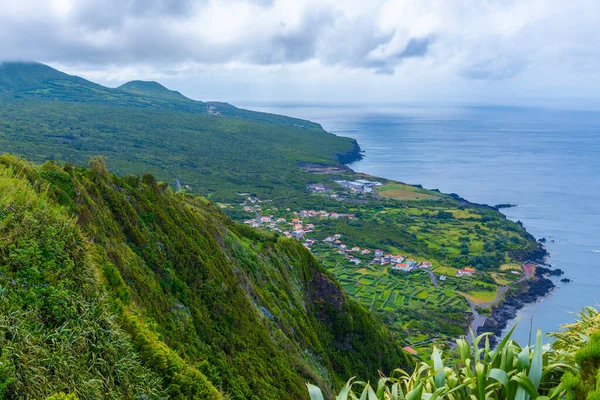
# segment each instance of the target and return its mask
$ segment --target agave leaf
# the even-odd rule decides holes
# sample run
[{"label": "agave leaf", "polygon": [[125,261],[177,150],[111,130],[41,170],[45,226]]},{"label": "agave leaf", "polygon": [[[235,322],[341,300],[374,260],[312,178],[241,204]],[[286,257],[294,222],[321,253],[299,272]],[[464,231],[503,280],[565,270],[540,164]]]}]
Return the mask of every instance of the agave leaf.
[{"label": "agave leaf", "polygon": [[459,339],[455,342],[457,343],[457,347],[459,351],[461,361],[465,362],[470,356],[471,350],[471,348],[468,342],[464,339]]},{"label": "agave leaf", "polygon": [[541,330],[538,329],[536,337],[536,342],[535,347],[533,353],[533,358],[531,363],[531,367],[528,376],[536,390],[537,390],[541,381],[542,373],[542,365],[543,361],[542,357],[543,353],[542,334]]},{"label": "agave leaf", "polygon": [[440,388],[444,386],[445,382],[445,374],[443,361],[442,356],[442,352],[434,346],[432,352],[431,357],[433,369],[435,376],[434,380],[436,388]]},{"label": "agave leaf", "polygon": [[517,365],[518,371],[522,372],[523,371],[528,369],[530,365],[530,361],[529,346],[525,346],[521,351],[518,356]]},{"label": "agave leaf", "polygon": [[495,380],[499,382],[506,388],[508,388],[508,384],[509,380],[508,374],[504,370],[497,368],[493,368],[488,372],[487,376],[490,378]]},{"label": "agave leaf", "polygon": [[485,399],[486,376],[484,364],[478,362],[476,365],[477,388],[479,399]]},{"label": "agave leaf", "polygon": [[[496,350],[491,362],[492,368],[496,368],[500,367],[506,371],[506,368],[501,367],[503,360],[504,362],[508,361],[506,357],[507,356],[506,351],[508,351],[507,347],[507,343],[508,343],[517,325],[516,323],[498,345],[496,348]],[[512,362],[512,357],[510,359]]]},{"label": "agave leaf", "polygon": [[424,384],[420,383],[414,389],[407,393],[406,400],[421,400],[422,398],[423,389],[423,385]]},{"label": "agave leaf", "polygon": [[383,377],[379,379],[377,387],[377,398],[382,400],[386,389],[386,383],[390,380],[387,378],[383,378]]},{"label": "agave leaf", "polygon": [[370,389],[370,385],[366,385],[363,390],[360,397],[360,400],[367,400],[368,390],[369,387]]},{"label": "agave leaf", "polygon": [[399,383],[394,383],[391,388],[391,395],[393,400],[398,400],[400,399],[399,395],[400,395],[401,390],[399,390]]},{"label": "agave leaf", "polygon": [[306,384],[309,394],[311,400],[324,400],[324,398],[320,389],[316,386],[309,383],[306,383]]},{"label": "agave leaf", "polygon": [[[369,400],[378,400],[378,396],[377,395],[370,385],[367,385],[368,399]],[[382,394],[383,396],[383,393]]]},{"label": "agave leaf", "polygon": [[517,396],[522,396],[521,399],[527,400],[531,397],[535,398],[539,397],[539,393],[538,393],[536,388],[531,381],[527,375],[523,372],[519,372],[519,373],[515,375],[510,379],[516,381],[519,385],[519,389],[517,392]]},{"label": "agave leaf", "polygon": [[[351,377],[347,382],[344,387],[336,397],[336,400],[344,400],[348,399],[349,394],[351,390],[352,384],[353,386],[352,382],[355,378],[356,377]],[[315,399],[310,399],[313,400]]]}]

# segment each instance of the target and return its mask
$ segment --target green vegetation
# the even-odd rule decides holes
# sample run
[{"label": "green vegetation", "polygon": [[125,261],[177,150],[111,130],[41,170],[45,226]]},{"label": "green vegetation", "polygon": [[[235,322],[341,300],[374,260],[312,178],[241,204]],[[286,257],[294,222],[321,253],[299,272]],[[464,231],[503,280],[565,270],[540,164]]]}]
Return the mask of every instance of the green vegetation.
[{"label": "green vegetation", "polygon": [[430,191],[427,191],[413,186],[402,184],[397,183],[393,183],[383,186],[378,189],[378,194],[382,197],[387,199],[404,200],[434,200],[443,196],[437,196]]},{"label": "green vegetation", "polygon": [[[486,300],[500,285],[513,283],[519,276],[501,268],[505,263],[519,266],[522,261],[540,256],[540,247],[522,226],[508,220],[495,209],[470,203],[457,196],[355,173],[342,165],[359,157],[359,148],[354,140],[326,133],[318,124],[298,119],[238,109],[228,104],[193,101],[154,82],[132,81],[114,90],[36,63],[5,63],[0,65],[0,145],[3,150],[41,163],[50,160],[82,167],[92,156],[103,155],[109,169],[121,176],[149,173],[183,193],[201,194],[210,200],[229,204],[222,210],[237,221],[256,218],[256,213],[243,210],[241,192],[272,201],[259,213],[294,218],[288,210],[325,210],[356,215],[352,218],[318,220],[318,226],[309,237],[319,240],[339,232],[347,245],[404,254],[419,261],[428,260],[437,268],[453,271],[469,266],[478,270],[474,277],[456,278],[454,273],[439,287],[434,287],[426,273],[402,274],[390,273],[390,266],[369,265],[370,259],[361,257],[361,270],[331,249],[314,247],[312,251],[348,292],[368,309],[375,311],[402,337],[408,337],[411,344],[422,341],[424,336],[453,337],[464,332],[469,316],[467,303],[458,291]],[[99,268],[111,283],[111,293],[125,304],[136,296],[129,288],[132,272],[123,270],[129,263],[109,252]],[[154,238],[133,224],[124,226],[132,253],[142,258],[150,256],[155,265],[161,257],[140,250]],[[370,193],[356,193],[334,181],[370,179],[382,184]],[[91,213],[69,203],[67,199],[76,196],[75,186],[67,191],[51,189],[71,213],[82,213],[81,220],[86,221]],[[161,220],[155,209],[139,215],[145,227]],[[83,224],[87,229],[98,230],[99,224],[115,225],[109,219],[94,219],[96,227]],[[309,193],[309,184],[325,185],[324,193]],[[125,210],[114,215],[118,219],[128,217],[131,206],[118,204]],[[133,177],[121,178],[130,185],[138,184]],[[102,238],[106,233],[94,231],[94,238]],[[115,277],[114,271],[121,271],[122,283]],[[69,180],[56,173],[55,179]]]},{"label": "green vegetation", "polygon": [[[537,399],[592,400],[600,398],[600,311],[586,306],[575,323],[563,326],[561,330],[551,335],[555,340],[551,346],[543,345],[541,330],[537,333],[535,345],[522,347],[510,339],[512,330],[495,349],[491,348],[486,334],[478,336],[471,345],[463,339],[456,340],[456,348],[444,354],[434,346],[429,360],[419,362],[411,373],[401,369],[395,370],[391,376],[380,378],[375,388],[368,382],[349,380],[337,396],[338,400],[354,399],[387,400],[451,399],[455,400],[472,399],[484,400],[491,399]],[[312,400],[323,399],[320,389],[312,384],[306,384]]]},{"label": "green vegetation", "polygon": [[0,343],[1,354],[0,389],[8,396],[43,398],[61,392],[83,399],[108,398],[221,398],[292,399],[307,398],[302,382],[310,380],[325,388],[337,387],[348,374],[376,377],[379,370],[390,372],[394,366],[410,364],[393,335],[363,307],[349,299],[310,253],[294,241],[236,224],[206,199],[188,194],[177,194],[150,175],[117,177],[108,173],[102,158],[91,160],[89,169],[48,162],[39,167],[8,155],[0,157]]},{"label": "green vegetation", "polygon": [[317,124],[297,119],[242,110],[225,103],[205,103],[190,100],[151,82],[131,82],[117,89],[110,89],[79,78],[70,76],[40,64],[5,63],[0,65],[0,145],[3,151],[26,157],[35,162],[50,160],[85,165],[91,156],[104,155],[112,172],[120,174],[151,174],[175,187],[177,177],[197,194],[214,195],[217,199],[234,197],[237,191],[248,190],[264,195],[274,195],[276,189],[286,188],[288,192],[303,191],[307,181],[298,164],[302,162],[336,163],[356,151],[356,142],[327,133]]}]

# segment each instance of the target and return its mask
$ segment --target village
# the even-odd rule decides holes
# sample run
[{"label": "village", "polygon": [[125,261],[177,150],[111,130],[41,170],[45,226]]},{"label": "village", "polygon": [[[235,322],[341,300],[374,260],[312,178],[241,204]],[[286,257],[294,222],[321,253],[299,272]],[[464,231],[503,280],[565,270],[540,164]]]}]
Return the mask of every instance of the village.
[{"label": "village", "polygon": [[[263,208],[262,204],[273,202],[250,196],[246,193],[239,193],[243,196],[247,196],[244,202],[240,204],[245,212],[253,214],[254,218],[246,219],[244,223],[255,228],[262,228],[275,231],[289,238],[293,238],[302,242],[304,247],[313,253],[313,248],[318,241],[310,236],[318,231],[318,219],[337,219],[344,218],[351,220],[355,218],[355,214],[347,214],[332,212],[325,210],[304,210],[296,211],[286,208],[284,214],[293,215],[290,220],[283,217],[278,217],[273,214],[262,215]],[[417,261],[410,257],[399,254],[393,255],[378,249],[373,250],[356,246],[349,246],[343,242],[341,233],[323,238],[321,242],[328,245],[352,264],[357,266],[364,262],[371,266],[387,267],[390,272],[408,273],[419,269],[426,270],[432,270],[433,264],[428,261]],[[361,193],[372,191],[374,186],[379,183],[363,180],[355,181],[335,181],[341,185]],[[470,276],[476,273],[475,269],[467,266],[462,269],[457,270],[455,276],[460,277]],[[447,280],[447,276],[441,273],[436,280],[443,282]],[[311,185],[313,190],[326,190],[323,186]],[[269,211],[279,210],[269,207]]]},{"label": "village", "polygon": [[[441,327],[427,327],[427,320],[409,317],[415,313],[422,315],[442,314],[449,318],[442,330],[450,332],[458,326],[455,321],[463,321],[471,312],[470,304],[488,304],[496,298],[499,288],[524,278],[523,265],[515,263],[508,263],[493,271],[486,271],[467,265],[460,267],[444,265],[437,261],[393,247],[384,248],[367,245],[368,240],[360,241],[360,237],[352,237],[345,229],[346,224],[360,224],[365,215],[363,210],[359,215],[360,208],[351,206],[339,207],[347,211],[324,209],[295,209],[245,193],[238,193],[244,199],[236,204],[216,203],[237,220],[249,226],[270,231],[297,240],[317,258],[328,271],[334,275],[343,288],[363,305],[385,317],[394,319],[396,326],[406,331],[411,339],[409,343],[418,349],[424,337],[423,328],[437,330]],[[376,187],[376,181],[337,181],[337,190],[318,184],[306,185],[310,192],[328,197],[335,195],[358,198]],[[377,212],[386,213],[385,209]]]}]

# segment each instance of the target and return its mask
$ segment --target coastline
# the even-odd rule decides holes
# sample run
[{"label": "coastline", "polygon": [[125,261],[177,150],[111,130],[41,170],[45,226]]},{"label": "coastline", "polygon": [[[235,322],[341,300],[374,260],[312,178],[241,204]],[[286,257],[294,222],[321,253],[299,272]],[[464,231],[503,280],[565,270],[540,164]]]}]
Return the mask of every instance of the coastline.
[{"label": "coastline", "polygon": [[[551,265],[546,263],[546,257],[549,255],[544,246],[542,241],[537,239],[524,227],[530,240],[536,243],[536,249],[528,251],[509,251],[509,256],[519,262],[532,262],[537,265],[534,274],[521,282],[515,287],[499,287],[500,300],[491,306],[491,316],[481,315],[477,310],[477,306],[469,302],[472,314],[467,323],[468,329],[466,333],[467,340],[471,336],[470,332],[474,323],[476,327],[475,335],[485,332],[491,332],[490,342],[494,347],[498,342],[503,331],[509,323],[515,319],[519,311],[525,306],[536,302],[550,295],[556,286],[546,275],[559,275],[563,272],[559,269],[550,271]],[[338,154],[338,158],[343,165],[356,173],[349,165],[364,158],[364,153],[361,149],[356,139],[352,139],[354,143],[354,149],[343,155]],[[493,205],[474,203],[455,193],[448,194],[459,202],[473,206],[494,209],[507,218],[501,211],[504,208],[512,208],[518,205],[505,203]],[[514,223],[522,225],[519,220]],[[420,185],[411,185],[420,187]]]},{"label": "coastline", "polygon": [[478,335],[484,332],[490,332],[494,334],[490,339],[491,344],[495,347],[503,331],[507,326],[511,322],[516,318],[518,311],[529,304],[535,303],[550,295],[556,286],[542,271],[546,268],[541,268],[537,268],[533,277],[525,282],[525,287],[513,294],[509,292],[507,296],[496,305],[492,306],[492,311],[491,316],[486,317],[485,321],[481,327],[477,330]]}]

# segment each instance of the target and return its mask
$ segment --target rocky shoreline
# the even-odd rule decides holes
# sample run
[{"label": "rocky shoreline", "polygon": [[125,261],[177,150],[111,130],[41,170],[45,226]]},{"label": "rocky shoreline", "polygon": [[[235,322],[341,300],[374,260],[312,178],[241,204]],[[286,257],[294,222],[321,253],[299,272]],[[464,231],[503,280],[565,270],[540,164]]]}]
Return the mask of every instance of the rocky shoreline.
[{"label": "rocky shoreline", "polygon": [[492,307],[492,315],[486,318],[485,323],[479,328],[477,333],[490,332],[494,334],[490,339],[492,344],[495,345],[502,332],[506,327],[509,322],[515,318],[519,310],[528,304],[536,302],[537,300],[547,296],[555,287],[554,283],[545,275],[556,275],[555,271],[540,266],[536,268],[535,276],[529,280],[522,283],[526,287],[517,293],[509,293],[503,301],[497,305]]},{"label": "rocky shoreline", "polygon": [[[527,250],[509,251],[509,257],[521,263],[531,262],[537,264],[534,276],[523,282],[517,287],[511,288],[504,299],[492,307],[491,316],[485,317],[477,312],[475,305],[471,305],[474,318],[485,318],[485,322],[477,328],[477,334],[488,332],[494,333],[490,338],[491,344],[495,346],[502,332],[510,321],[514,319],[521,308],[546,296],[554,289],[555,285],[547,276],[558,276],[564,273],[559,269],[553,270],[549,269],[545,261],[548,254],[543,244],[545,239],[538,240],[526,230],[525,236],[536,246]],[[347,165],[364,158],[363,153],[357,141],[353,139],[353,149],[346,153],[337,155],[339,162],[349,168]],[[493,206],[471,202],[454,193],[448,195],[463,204],[500,211],[501,209],[515,207],[515,204],[503,203]],[[523,226],[522,221],[515,221],[519,225]],[[422,185],[412,185],[418,187]]]},{"label": "rocky shoreline", "polygon": [[363,152],[358,143],[355,139],[352,139],[353,143],[353,148],[349,151],[345,153],[341,154],[337,154],[338,160],[339,163],[345,166],[352,163],[363,159]]}]

